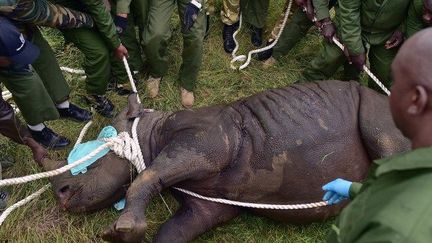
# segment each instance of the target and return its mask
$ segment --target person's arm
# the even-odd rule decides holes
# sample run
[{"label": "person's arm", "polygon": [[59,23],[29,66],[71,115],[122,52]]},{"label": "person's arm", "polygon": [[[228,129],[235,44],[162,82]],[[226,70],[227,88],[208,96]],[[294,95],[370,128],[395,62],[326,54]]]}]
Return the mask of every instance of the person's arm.
[{"label": "person's arm", "polygon": [[354,199],[359,193],[360,192],[363,185],[362,183],[357,182],[353,182],[350,187],[349,190],[349,197],[350,199]]},{"label": "person's arm", "polygon": [[[122,15],[127,18],[127,15],[130,13],[130,5],[132,0],[118,0],[116,3],[116,14],[118,15]],[[124,16],[125,14],[126,16]]]},{"label": "person's arm", "polygon": [[[405,34],[407,38],[411,37],[413,35],[424,28],[424,23],[422,17],[422,9],[418,9],[417,8],[416,4],[417,5],[415,0],[411,1],[407,16],[405,23]],[[420,5],[421,8],[424,6]]]},{"label": "person's arm", "polygon": [[37,25],[64,29],[85,27],[89,28],[93,27],[94,22],[89,14],[81,12],[61,6],[62,5],[53,4],[45,0],[19,0],[8,10],[0,8],[0,13],[10,19],[25,23],[29,23]]},{"label": "person's arm", "polygon": [[330,17],[328,5],[328,1],[326,0],[312,0],[313,5],[316,19],[318,21],[320,21],[324,19],[330,19]]},{"label": "person's arm", "polygon": [[365,49],[362,42],[361,32],[362,34],[361,25],[360,13],[361,9],[361,0],[338,0],[339,7],[338,16],[340,22],[339,29],[340,37],[343,43],[349,51],[350,56],[357,56],[365,53]]},{"label": "person's arm", "polygon": [[85,5],[87,12],[94,18],[95,24],[97,28],[104,37],[105,41],[112,50],[119,48],[121,42],[118,36],[116,31],[116,27],[111,16],[111,15],[104,5],[102,0],[84,0],[80,1]]}]

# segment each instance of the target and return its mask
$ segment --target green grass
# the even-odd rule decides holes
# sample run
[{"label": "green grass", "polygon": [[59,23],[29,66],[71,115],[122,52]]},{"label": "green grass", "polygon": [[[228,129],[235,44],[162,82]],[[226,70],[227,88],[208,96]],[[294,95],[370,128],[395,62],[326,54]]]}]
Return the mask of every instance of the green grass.
[{"label": "green grass", "polygon": [[[218,13],[212,20],[211,32],[205,43],[204,58],[196,93],[196,108],[216,104],[227,103],[271,88],[289,85],[299,78],[301,72],[318,51],[320,47],[318,33],[312,29],[307,37],[277,65],[267,70],[261,69],[261,63],[255,60],[248,68],[240,72],[229,69],[230,56],[224,53],[222,45],[221,26]],[[120,214],[112,209],[107,209],[91,215],[72,215],[64,212],[58,207],[52,191],[44,193],[40,198],[13,212],[0,228],[0,241],[23,242],[101,242],[97,236],[105,227],[110,225]],[[223,226],[217,228],[197,238],[195,242],[319,242],[324,240],[330,223],[319,223],[303,226],[289,225],[246,213]],[[174,31],[169,53],[171,61],[168,74],[163,80],[160,96],[153,100],[145,99],[143,87],[140,88],[145,106],[159,110],[172,111],[181,109],[178,84],[176,84],[177,74],[181,63],[180,52],[182,38],[177,26]],[[42,171],[33,161],[27,148],[3,139],[1,153],[14,157],[17,163],[4,173],[4,177],[17,177]],[[56,30],[45,30],[45,34],[54,48],[61,65],[78,68],[84,59],[76,48],[64,45],[63,39]],[[160,225],[171,217],[157,196],[147,210],[149,229],[147,239],[152,239]],[[49,123],[50,127],[75,141],[84,124],[75,123],[71,121],[59,120]],[[35,191],[49,181],[43,180],[25,185],[6,188],[11,194],[10,203],[14,203]],[[72,89],[71,97],[73,102],[85,107],[81,97],[85,93],[83,81],[72,75],[65,74]],[[269,30],[278,17],[283,4],[283,0],[272,1],[268,22]],[[97,115],[94,127],[85,138],[90,139],[94,138],[101,127],[111,122]],[[248,33],[244,32],[241,36],[242,52],[251,47]],[[126,98],[111,94],[109,95],[120,110],[125,105]],[[71,148],[66,150],[49,152],[54,159],[65,159]],[[167,191],[164,195],[171,207],[175,208],[177,204]],[[172,22],[178,22],[177,15]]]}]

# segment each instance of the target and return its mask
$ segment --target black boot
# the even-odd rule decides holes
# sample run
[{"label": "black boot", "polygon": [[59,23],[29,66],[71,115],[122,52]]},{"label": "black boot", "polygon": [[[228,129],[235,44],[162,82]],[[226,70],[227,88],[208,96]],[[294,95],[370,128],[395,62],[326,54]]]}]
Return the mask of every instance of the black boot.
[{"label": "black boot", "polygon": [[49,149],[58,149],[63,148],[69,145],[70,141],[66,138],[57,134],[49,128],[45,127],[42,131],[34,131],[30,129],[29,129],[32,136],[34,140],[35,140],[39,143],[45,147]]},{"label": "black boot", "polygon": [[69,108],[57,108],[61,118],[66,118],[80,122],[84,122],[88,121],[92,119],[92,113],[75,105],[71,103],[70,102]]},{"label": "black boot", "polygon": [[236,23],[232,25],[228,25],[224,24],[223,31],[224,50],[228,53],[232,53],[235,48],[236,45],[235,44],[233,37],[234,32],[238,29],[239,25],[239,22]]},{"label": "black boot", "polygon": [[258,28],[253,26],[251,26],[251,43],[256,47],[257,47],[261,46],[263,41],[262,40],[262,33],[263,29],[262,28]]},{"label": "black boot", "polygon": [[95,108],[96,112],[97,112],[101,115],[108,118],[112,118],[114,115],[114,106],[110,100],[104,95],[90,95],[86,97],[85,98],[88,104]]},{"label": "black boot", "polygon": [[[272,56],[273,50],[273,48],[272,48],[270,49],[269,49],[265,51],[257,53],[257,59],[261,61],[264,61],[268,59]],[[274,41],[273,39],[272,41],[268,41],[266,45],[267,46],[271,45]]]}]

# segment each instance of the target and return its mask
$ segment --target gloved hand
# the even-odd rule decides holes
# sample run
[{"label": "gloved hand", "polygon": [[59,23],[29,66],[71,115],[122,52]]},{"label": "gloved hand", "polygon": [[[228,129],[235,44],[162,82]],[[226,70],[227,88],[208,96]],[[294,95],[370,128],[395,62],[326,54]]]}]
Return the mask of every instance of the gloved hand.
[{"label": "gloved hand", "polygon": [[195,22],[202,7],[202,4],[196,0],[191,0],[187,5],[184,12],[183,21],[183,31],[189,31]]},{"label": "gloved hand", "polygon": [[128,52],[126,48],[121,44],[114,50],[115,57],[116,56],[119,60],[123,60],[124,57],[128,58]]},{"label": "gloved hand", "polygon": [[391,49],[397,47],[401,45],[404,39],[402,31],[396,30],[390,38],[385,44],[385,48],[387,49]]},{"label": "gloved hand", "polygon": [[366,63],[366,57],[365,53],[361,53],[358,55],[352,55],[349,50],[345,47],[344,52],[344,53],[348,60],[350,64],[354,65],[357,69],[362,70],[363,70],[363,67]]},{"label": "gloved hand", "polygon": [[337,179],[332,181],[323,186],[322,189],[326,192],[323,198],[323,200],[328,202],[329,205],[336,204],[340,202],[345,199],[349,199],[349,190],[351,186],[352,182],[339,178]]},{"label": "gloved hand", "polygon": [[326,18],[327,19],[322,20],[320,26],[320,31],[323,36],[329,43],[333,43],[333,37],[335,36],[336,32],[336,28],[335,26],[330,19]]},{"label": "gloved hand", "polygon": [[114,18],[114,23],[116,27],[117,33],[121,36],[123,35],[127,27],[128,23],[127,17],[119,16],[121,15],[116,15]]}]

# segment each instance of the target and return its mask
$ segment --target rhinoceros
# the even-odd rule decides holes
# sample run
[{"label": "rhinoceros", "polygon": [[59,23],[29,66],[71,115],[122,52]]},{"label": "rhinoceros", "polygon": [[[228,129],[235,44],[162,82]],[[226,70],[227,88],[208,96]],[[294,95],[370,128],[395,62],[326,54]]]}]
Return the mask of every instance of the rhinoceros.
[{"label": "rhinoceros", "polygon": [[[85,175],[73,176],[65,174],[50,179],[63,208],[73,212],[88,212],[110,206],[126,194],[126,206],[118,220],[102,234],[104,240],[120,242],[138,242],[143,240],[147,227],[145,209],[150,200],[163,189],[175,186],[209,197],[222,198],[244,202],[271,204],[301,204],[321,201],[323,194],[321,187],[327,182],[339,177],[354,181],[362,181],[366,176],[372,160],[388,156],[408,150],[410,145],[393,123],[386,97],[355,82],[324,81],[313,83],[297,84],[282,88],[272,89],[226,105],[217,105],[191,110],[146,113],[131,97],[128,106],[114,119],[113,124],[119,131],[130,131],[133,117],[141,116],[137,129],[140,144],[147,168],[133,180],[131,165],[111,152],[94,163]],[[206,201],[172,190],[181,207],[161,228],[155,238],[156,242],[186,242],[222,223],[226,222],[240,214],[244,208]],[[251,209],[256,214],[293,223],[304,223],[324,220],[337,214],[345,204],[307,209],[287,210]],[[66,163],[47,160],[43,163],[46,169],[53,169]]]}]

